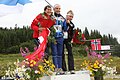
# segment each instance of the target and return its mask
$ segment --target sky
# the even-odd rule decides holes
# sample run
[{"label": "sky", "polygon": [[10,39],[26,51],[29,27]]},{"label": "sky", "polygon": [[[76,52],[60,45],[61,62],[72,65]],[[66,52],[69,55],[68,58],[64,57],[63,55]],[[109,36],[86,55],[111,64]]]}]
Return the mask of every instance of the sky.
[{"label": "sky", "polygon": [[[84,30],[86,26],[87,27],[90,33],[90,30],[95,30],[93,29],[100,31],[101,34],[104,35],[102,34],[108,35],[106,34],[111,34],[118,39],[119,44],[120,42],[120,30],[119,32],[120,26],[120,0],[47,0],[51,5],[58,4],[62,5],[61,6],[61,14],[65,17],[68,10],[73,10],[74,14],[74,18],[73,21],[75,25],[76,29],[78,27],[82,30]],[[6,16],[0,17],[0,26],[10,28],[10,27],[14,27],[16,23],[19,27],[22,27],[24,25],[30,25],[32,21],[39,13],[43,12],[44,6],[45,6],[48,4],[44,1],[46,0],[34,0],[34,3],[31,3],[24,5],[22,13],[16,14],[11,14]]]}]

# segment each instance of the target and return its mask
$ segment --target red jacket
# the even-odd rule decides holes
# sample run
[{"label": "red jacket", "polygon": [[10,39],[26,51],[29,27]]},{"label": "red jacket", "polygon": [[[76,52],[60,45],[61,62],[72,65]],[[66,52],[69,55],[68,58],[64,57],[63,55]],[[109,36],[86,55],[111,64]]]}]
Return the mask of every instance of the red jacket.
[{"label": "red jacket", "polygon": [[56,21],[52,20],[50,16],[44,13],[40,13],[33,21],[31,25],[31,29],[34,31],[33,34],[33,38],[38,38],[39,34],[38,28],[39,30],[39,25],[38,25],[40,22],[41,27],[48,28],[49,28],[55,24],[55,22]]}]

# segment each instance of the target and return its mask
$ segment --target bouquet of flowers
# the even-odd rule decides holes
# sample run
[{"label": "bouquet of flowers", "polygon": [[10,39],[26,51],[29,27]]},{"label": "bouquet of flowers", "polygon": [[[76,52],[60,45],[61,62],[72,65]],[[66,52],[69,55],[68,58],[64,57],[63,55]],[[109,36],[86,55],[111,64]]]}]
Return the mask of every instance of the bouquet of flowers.
[{"label": "bouquet of flowers", "polygon": [[[96,76],[99,77],[99,76],[102,76],[102,79],[100,79],[100,80],[103,80],[103,75],[105,75],[106,74],[106,68],[107,68],[107,65],[106,64],[108,60],[110,60],[110,55],[111,55],[111,53],[108,53],[103,56],[100,54],[94,51],[89,51],[88,48],[86,50],[88,52],[88,58],[86,60],[84,60],[84,62],[82,63],[82,65],[81,65],[82,69],[86,69],[89,70],[92,76],[95,76],[96,77]],[[99,80],[99,79],[98,80]]]},{"label": "bouquet of flowers", "polygon": [[15,69],[11,69],[10,66],[7,71],[6,69],[6,73],[5,76],[2,77],[2,79],[6,79],[21,80],[35,80],[39,78],[44,76],[48,76],[52,75],[53,72],[55,67],[51,62],[44,59],[42,60],[38,61],[40,62],[33,61],[35,60],[27,61],[29,60],[24,60],[21,62],[18,60],[14,63]]},{"label": "bouquet of flowers", "polygon": [[86,39],[84,35],[85,34],[82,34],[81,30],[77,29],[76,31],[75,29],[75,32],[73,36],[73,40],[72,38],[73,42],[73,43],[82,44],[84,44]]}]

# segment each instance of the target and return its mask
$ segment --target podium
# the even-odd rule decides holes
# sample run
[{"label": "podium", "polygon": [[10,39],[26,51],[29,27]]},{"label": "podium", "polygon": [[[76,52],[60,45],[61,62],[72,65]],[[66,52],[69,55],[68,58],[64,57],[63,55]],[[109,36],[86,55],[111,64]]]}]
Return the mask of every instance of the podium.
[{"label": "podium", "polygon": [[90,80],[90,76],[89,71],[76,71],[75,74],[72,74],[68,73],[64,75],[58,75],[46,76],[42,77],[42,79],[40,80]]}]

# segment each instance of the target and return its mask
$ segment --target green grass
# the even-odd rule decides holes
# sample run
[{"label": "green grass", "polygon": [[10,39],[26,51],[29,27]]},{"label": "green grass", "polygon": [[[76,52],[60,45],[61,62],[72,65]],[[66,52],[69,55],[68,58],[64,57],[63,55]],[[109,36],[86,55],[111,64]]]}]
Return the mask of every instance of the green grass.
[{"label": "green grass", "polygon": [[5,70],[7,70],[9,66],[12,66],[17,59],[22,60],[24,58],[19,54],[0,54],[0,76],[3,76],[5,74]]},{"label": "green grass", "polygon": [[[24,59],[21,55],[22,54],[0,54],[0,76],[3,76],[5,74],[5,70],[11,65],[18,59],[21,61]],[[74,56],[75,68],[75,70],[80,70],[81,67],[80,66],[82,62],[86,59],[86,57],[80,56]],[[109,65],[112,66],[116,66],[117,68],[118,73],[120,73],[120,58],[118,57],[111,57],[112,60],[113,58],[113,62]],[[104,79],[107,80],[120,80],[120,79]],[[51,56],[50,59],[51,61]]]},{"label": "green grass", "polygon": [[8,63],[12,63],[16,61],[18,59],[22,60],[24,58],[19,54],[0,54],[0,65],[7,65]]}]

